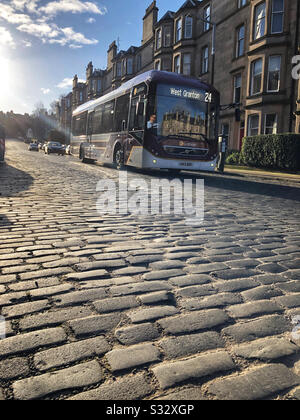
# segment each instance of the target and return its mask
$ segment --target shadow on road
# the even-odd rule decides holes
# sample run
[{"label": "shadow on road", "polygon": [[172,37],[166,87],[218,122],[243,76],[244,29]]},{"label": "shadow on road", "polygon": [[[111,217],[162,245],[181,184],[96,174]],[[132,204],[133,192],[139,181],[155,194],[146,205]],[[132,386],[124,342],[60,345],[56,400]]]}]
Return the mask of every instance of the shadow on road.
[{"label": "shadow on road", "polygon": [[17,194],[22,191],[26,190],[30,187],[33,182],[33,178],[29,174],[14,167],[8,164],[0,164],[0,197],[9,197]]},{"label": "shadow on road", "polygon": [[150,175],[153,177],[164,178],[169,179],[178,178],[182,180],[187,179],[204,179],[205,185],[207,187],[219,189],[223,191],[228,191],[228,196],[230,199],[230,192],[239,192],[267,196],[282,199],[286,199],[300,202],[300,188],[296,187],[265,182],[261,181],[247,180],[240,176],[235,178],[226,174],[210,173],[181,173],[178,175],[173,175],[167,172],[163,172],[144,170],[133,168],[127,168],[130,173],[138,173],[146,175]]}]

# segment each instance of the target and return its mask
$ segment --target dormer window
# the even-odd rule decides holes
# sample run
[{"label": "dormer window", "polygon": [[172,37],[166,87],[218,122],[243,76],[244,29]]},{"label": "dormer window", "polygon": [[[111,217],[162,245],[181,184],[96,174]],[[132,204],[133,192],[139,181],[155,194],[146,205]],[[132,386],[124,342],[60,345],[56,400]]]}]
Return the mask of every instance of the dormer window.
[{"label": "dormer window", "polygon": [[192,38],[193,28],[193,18],[190,16],[186,16],[185,21],[185,38],[188,39]]}]

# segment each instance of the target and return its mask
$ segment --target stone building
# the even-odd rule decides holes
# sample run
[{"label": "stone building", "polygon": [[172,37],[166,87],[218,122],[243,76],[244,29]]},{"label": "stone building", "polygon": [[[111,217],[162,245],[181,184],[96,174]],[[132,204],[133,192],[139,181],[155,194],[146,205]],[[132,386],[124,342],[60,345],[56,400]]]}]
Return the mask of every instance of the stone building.
[{"label": "stone building", "polygon": [[75,75],[73,89],[73,108],[85,101],[106,94],[137,74],[153,69],[171,71],[200,78],[205,81],[212,84],[220,91],[222,107],[220,122],[220,131],[228,136],[230,149],[240,149],[242,136],[268,133],[300,131],[300,92],[299,81],[292,78],[292,57],[298,54],[299,42],[300,10],[299,1],[290,0],[188,0],[176,11],[168,11],[158,20],[157,2],[153,1],[147,9],[143,21],[143,33],[141,46],[132,46],[126,50],[118,51],[115,41],[108,48],[107,69],[94,71],[92,63],[87,64],[86,83],[79,87]]}]

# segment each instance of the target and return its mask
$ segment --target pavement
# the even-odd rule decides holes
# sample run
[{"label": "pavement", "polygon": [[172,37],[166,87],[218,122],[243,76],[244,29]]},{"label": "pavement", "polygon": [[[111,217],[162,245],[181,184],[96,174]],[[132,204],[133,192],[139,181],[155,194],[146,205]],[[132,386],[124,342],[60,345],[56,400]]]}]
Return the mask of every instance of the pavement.
[{"label": "pavement", "polygon": [[[297,331],[300,321],[300,192],[298,180],[259,177],[258,175],[183,173],[181,179],[205,179],[205,217],[202,225],[188,226],[181,215],[153,215],[138,217],[131,214],[97,214],[96,203],[100,193],[95,190],[99,180],[118,180],[119,174],[114,168],[83,164],[73,157],[30,152],[23,143],[10,139],[7,143],[7,161],[0,168],[0,314],[5,322],[7,337],[0,339],[0,399],[141,400],[218,400],[300,399],[300,336]],[[143,179],[148,183],[154,178],[169,176],[146,171],[128,170],[128,179]]]}]

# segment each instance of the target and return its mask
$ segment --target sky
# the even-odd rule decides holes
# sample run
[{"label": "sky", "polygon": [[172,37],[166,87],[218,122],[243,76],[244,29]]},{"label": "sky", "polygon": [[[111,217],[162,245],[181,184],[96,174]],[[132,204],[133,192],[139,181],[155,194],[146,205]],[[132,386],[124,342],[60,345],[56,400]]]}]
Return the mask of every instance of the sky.
[{"label": "sky", "polygon": [[[91,60],[95,68],[105,69],[107,62],[107,48],[115,40],[119,39],[119,48],[127,50],[131,45],[140,46],[142,37],[142,21],[146,8],[151,4],[152,0],[101,0],[97,1],[75,0],[0,0],[0,111],[8,112],[12,110],[17,113],[31,113],[37,103],[42,102],[46,108],[61,95],[66,94],[72,89],[72,78],[76,73],[81,81],[85,81],[85,71],[87,63]],[[185,0],[157,0],[157,5],[159,9],[159,18],[163,16],[167,10],[177,11]]]}]

